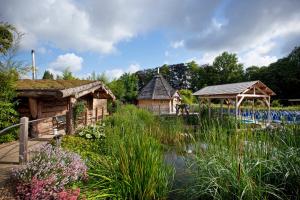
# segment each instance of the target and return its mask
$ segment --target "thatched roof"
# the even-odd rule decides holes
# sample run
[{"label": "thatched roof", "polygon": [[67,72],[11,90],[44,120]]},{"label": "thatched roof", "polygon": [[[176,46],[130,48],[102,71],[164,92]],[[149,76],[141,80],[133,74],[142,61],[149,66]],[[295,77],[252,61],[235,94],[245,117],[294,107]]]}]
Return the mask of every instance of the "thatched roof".
[{"label": "thatched roof", "polygon": [[62,98],[70,96],[80,97],[81,96],[98,91],[101,93],[101,98],[106,98],[115,99],[115,97],[111,91],[100,81],[78,80],[33,80],[26,79],[22,80],[17,80],[17,88],[16,90],[19,97],[46,97],[48,96]]},{"label": "thatched roof", "polygon": [[248,89],[252,88],[255,86],[259,88],[269,95],[275,95],[275,93],[273,91],[260,81],[251,81],[247,82],[244,82],[228,84],[219,85],[209,86],[205,87],[198,91],[193,94],[193,95],[198,96],[203,96],[222,95],[236,95],[240,94],[244,92]]},{"label": "thatched roof", "polygon": [[159,75],[155,75],[151,81],[141,90],[138,96],[138,99],[172,99],[177,91],[164,79],[162,75],[158,74]]}]

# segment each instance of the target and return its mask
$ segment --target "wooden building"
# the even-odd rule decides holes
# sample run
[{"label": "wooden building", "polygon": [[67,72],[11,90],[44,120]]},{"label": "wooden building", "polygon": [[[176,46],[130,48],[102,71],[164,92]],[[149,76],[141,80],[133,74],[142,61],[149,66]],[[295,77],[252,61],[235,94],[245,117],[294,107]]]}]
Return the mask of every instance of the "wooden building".
[{"label": "wooden building", "polygon": [[180,103],[180,96],[177,90],[176,90],[164,79],[162,75],[158,74],[153,77],[153,78],[140,92],[137,99],[138,99],[138,107],[142,108],[147,109],[155,113],[166,114],[175,113],[176,111],[176,105]]},{"label": "wooden building", "polygon": [[204,99],[208,100],[209,116],[210,118],[211,112],[210,107],[210,103],[212,99],[219,99],[221,106],[221,113],[223,113],[223,101],[227,102],[228,108],[229,111],[230,102],[233,101],[235,108],[235,118],[239,117],[239,110],[241,105],[243,101],[247,99],[252,101],[252,111],[254,108],[254,99],[261,99],[264,103],[268,109],[268,119],[270,122],[270,109],[271,105],[270,100],[271,100],[271,96],[276,95],[272,90],[263,83],[260,80],[254,81],[235,83],[228,84],[209,86],[205,87],[198,91],[193,94],[199,98],[200,107],[201,109],[201,104]]},{"label": "wooden building", "polygon": [[19,102],[18,107],[18,111],[21,117],[28,116],[30,120],[39,119],[44,119],[42,120],[31,124],[30,132],[32,136],[37,137],[44,134],[50,134],[53,130],[53,120],[55,116],[63,116],[68,127],[67,132],[69,133],[73,133],[73,111],[72,109],[76,101],[84,101],[86,105],[85,117],[87,116],[85,123],[90,123],[94,120],[108,114],[107,109],[107,103],[108,99],[114,100],[116,98],[109,89],[102,83],[98,81],[78,80],[19,80],[17,83],[17,97]]}]

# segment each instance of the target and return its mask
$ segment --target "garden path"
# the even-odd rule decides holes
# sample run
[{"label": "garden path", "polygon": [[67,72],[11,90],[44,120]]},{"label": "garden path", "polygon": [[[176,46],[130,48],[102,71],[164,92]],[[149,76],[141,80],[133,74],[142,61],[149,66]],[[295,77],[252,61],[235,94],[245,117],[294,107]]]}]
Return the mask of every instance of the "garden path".
[{"label": "garden path", "polygon": [[[19,141],[14,141],[8,143],[0,144],[0,187],[4,186],[8,180],[9,178],[9,172],[10,172],[12,168],[21,166],[18,164],[19,148]],[[31,139],[28,141],[29,159],[31,158],[34,153],[38,151],[40,147],[50,141],[53,137],[53,135],[44,135],[43,137]]]}]

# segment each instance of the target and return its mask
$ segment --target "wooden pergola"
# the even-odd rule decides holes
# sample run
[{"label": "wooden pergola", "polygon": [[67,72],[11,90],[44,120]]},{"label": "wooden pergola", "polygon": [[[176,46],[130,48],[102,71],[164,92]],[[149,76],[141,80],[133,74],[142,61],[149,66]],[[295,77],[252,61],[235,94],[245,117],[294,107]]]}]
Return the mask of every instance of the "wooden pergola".
[{"label": "wooden pergola", "polygon": [[208,114],[211,119],[211,108],[210,104],[212,99],[221,99],[221,114],[223,114],[223,104],[224,100],[228,102],[228,113],[229,111],[230,101],[235,101],[235,118],[237,119],[239,112],[240,105],[242,104],[243,100],[248,99],[252,100],[252,112],[254,109],[254,99],[261,99],[265,104],[268,108],[268,122],[272,121],[271,120],[270,111],[270,106],[271,108],[270,102],[271,96],[276,95],[273,91],[260,81],[251,81],[247,82],[244,82],[228,84],[209,86],[205,87],[198,91],[192,95],[199,97],[199,101],[200,113],[201,111],[201,105],[204,99],[208,99]]}]

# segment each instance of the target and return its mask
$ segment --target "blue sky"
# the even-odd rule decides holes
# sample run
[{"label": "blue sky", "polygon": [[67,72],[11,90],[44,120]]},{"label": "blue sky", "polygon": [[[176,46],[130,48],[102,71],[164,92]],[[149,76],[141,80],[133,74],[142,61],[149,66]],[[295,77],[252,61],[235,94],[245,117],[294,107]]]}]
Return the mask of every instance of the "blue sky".
[{"label": "blue sky", "polygon": [[164,64],[175,64],[194,60],[200,64],[212,63],[214,58],[225,50],[237,54],[240,62],[246,67],[253,65],[263,66],[273,62],[289,53],[296,46],[300,44],[300,0],[257,0],[249,1],[227,0],[165,0],[161,1],[145,0],[86,0],[46,0],[42,1],[34,0],[0,0],[0,19],[15,25],[19,30],[25,34],[21,42],[17,59],[22,60],[26,65],[31,65],[31,49],[36,50],[36,61],[40,79],[45,69],[47,69],[59,75],[67,66],[76,76],[85,77],[92,72],[100,73],[104,72],[111,78],[116,78],[125,72],[133,72],[147,68],[160,66]]}]

